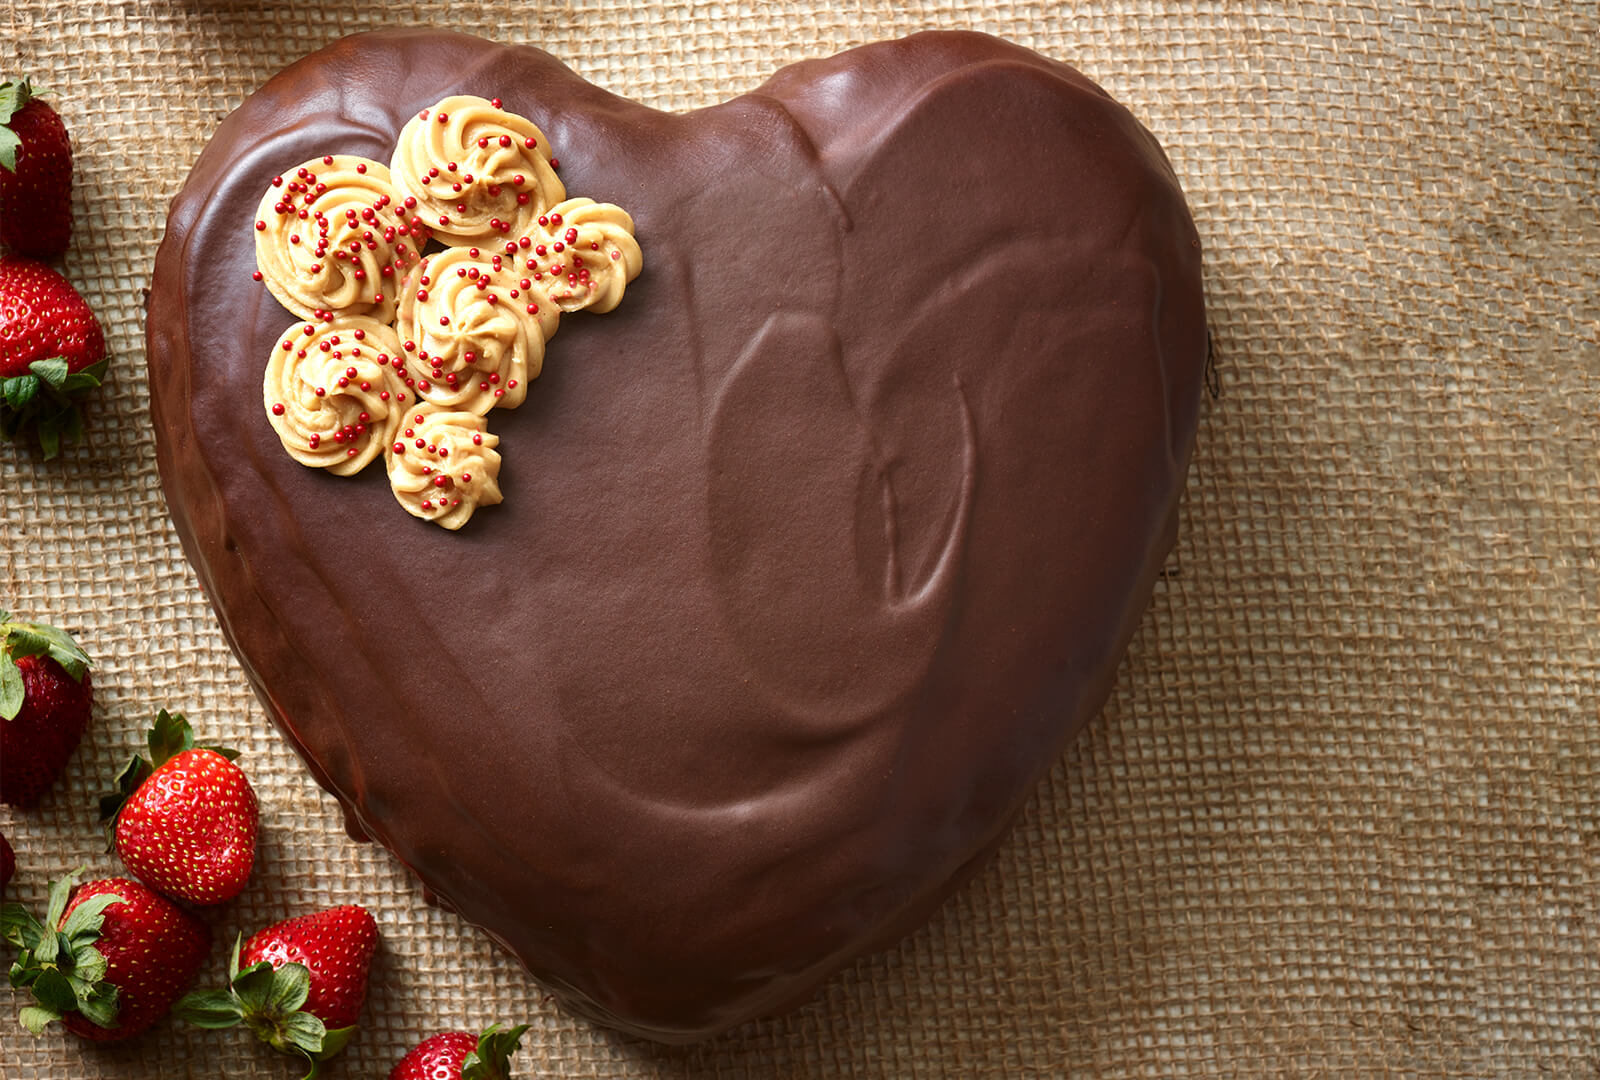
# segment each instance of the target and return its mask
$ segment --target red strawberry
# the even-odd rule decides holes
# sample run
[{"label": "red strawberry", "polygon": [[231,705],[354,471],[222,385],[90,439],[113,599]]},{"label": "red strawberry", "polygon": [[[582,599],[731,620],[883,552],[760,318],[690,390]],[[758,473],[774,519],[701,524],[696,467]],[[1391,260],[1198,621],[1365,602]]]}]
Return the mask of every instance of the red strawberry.
[{"label": "red strawberry", "polygon": [[53,627],[11,620],[9,613],[0,609],[0,802],[22,807],[33,806],[54,781],[74,751],[89,722],[93,699],[88,657],[67,634]]},{"label": "red strawberry", "polygon": [[366,995],[370,964],[378,942],[378,929],[371,915],[361,906],[347,905],[296,917],[261,930],[241,946],[236,944],[230,963],[230,989],[192,993],[177,1004],[178,1015],[199,1027],[217,1029],[244,1024],[275,1049],[307,1058],[314,1076],[320,1062],[340,1051],[351,1036]]},{"label": "red strawberry", "polygon": [[46,258],[61,254],[68,246],[71,229],[72,146],[61,117],[25,79],[0,83],[0,244],[27,255]]},{"label": "red strawberry", "polygon": [[183,717],[161,710],[147,736],[151,761],[135,754],[117,777],[117,790],[101,798],[100,811],[108,836],[124,864],[144,883],[171,897],[201,905],[230,901],[244,889],[253,865],[258,824],[258,801],[246,776],[232,761],[238,753],[229,749],[196,745],[192,729]]},{"label": "red strawberry", "polygon": [[122,1040],[142,1032],[163,1016],[196,974],[210,947],[210,930],[196,918],[137,882],[123,878],[95,881],[74,890],[76,872],[52,884],[47,917],[42,924],[18,903],[6,904],[0,922],[6,939],[21,951],[10,977],[13,986],[30,988],[37,1004],[22,1009],[19,1020],[36,1035],[58,1018],[72,1033],[94,1041]]},{"label": "red strawberry", "polygon": [[13,438],[28,430],[34,431],[48,459],[57,455],[61,442],[80,439],[83,425],[77,402],[88,391],[100,385],[107,365],[103,332],[91,309],[67,280],[48,266],[17,255],[0,256],[0,437]]},{"label": "red strawberry", "polygon": [[5,888],[9,883],[14,874],[16,865],[14,851],[3,833],[0,833],[0,895],[4,894]]},{"label": "red strawberry", "polygon": [[479,1036],[465,1031],[446,1032],[429,1037],[406,1054],[389,1074],[389,1080],[509,1080],[509,1057],[520,1047],[520,1038],[529,1025],[521,1025],[506,1031],[493,1024]]}]

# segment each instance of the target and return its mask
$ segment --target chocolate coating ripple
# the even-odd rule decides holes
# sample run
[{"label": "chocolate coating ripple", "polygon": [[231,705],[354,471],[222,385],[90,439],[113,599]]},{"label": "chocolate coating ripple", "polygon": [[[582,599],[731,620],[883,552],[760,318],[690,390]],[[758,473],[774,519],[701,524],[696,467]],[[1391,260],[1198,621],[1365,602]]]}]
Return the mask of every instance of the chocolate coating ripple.
[{"label": "chocolate coating ripple", "polygon": [[[1173,173],[1153,137],[1095,85],[1065,65],[979,34],[931,33],[786,67],[753,93],[686,115],[661,114],[591,86],[544,52],[435,31],[383,31],[344,39],[281,72],[222,123],[173,204],[149,299],[148,352],[160,474],[185,548],[258,695],[320,783],[341,800],[353,830],[384,843],[446,904],[502,942],[573,1009],[648,1038],[684,1042],[799,1003],[833,970],[915,928],[991,854],[1037,779],[1103,701],[1167,550],[1195,430],[1206,348],[1198,240]],[[273,174],[317,154],[387,158],[406,119],[449,92],[497,96],[548,134],[570,190],[632,212],[646,267],[614,313],[566,317],[522,409],[492,417],[502,441],[504,501],[453,534],[398,514],[379,470],[339,480],[290,460],[260,410],[261,364],[292,317],[253,281],[252,213]]]}]

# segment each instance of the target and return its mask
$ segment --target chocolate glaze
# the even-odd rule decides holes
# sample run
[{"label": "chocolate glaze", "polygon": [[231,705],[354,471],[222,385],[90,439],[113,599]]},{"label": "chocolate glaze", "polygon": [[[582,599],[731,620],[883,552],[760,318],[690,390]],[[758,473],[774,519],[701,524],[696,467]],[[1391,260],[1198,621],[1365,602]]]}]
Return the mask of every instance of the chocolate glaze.
[{"label": "chocolate glaze", "polygon": [[[387,845],[440,900],[497,938],[576,1011],[655,1040],[687,1041],[798,1003],[839,966],[912,930],[993,851],[1035,780],[1101,704],[1167,550],[1193,437],[1206,347],[1198,242],[1175,177],[1153,137],[1081,73],[1016,46],[976,34],[931,33],[786,67],[755,92],[688,115],[660,114],[589,85],[544,52],[428,30],[349,37],[281,72],[222,123],[173,205],[149,300],[148,351],[159,466],[183,544],[258,695],[315,775],[344,805],[353,830]],[[272,175],[324,152],[387,158],[405,118],[452,91],[498,96],[549,134],[570,193],[618,203],[635,216],[646,268],[615,313],[565,317],[524,407],[489,417],[503,439],[505,500],[453,534],[404,516],[376,467],[349,481],[300,467],[281,449],[261,409],[266,352],[293,319],[252,279],[251,214]]]}]

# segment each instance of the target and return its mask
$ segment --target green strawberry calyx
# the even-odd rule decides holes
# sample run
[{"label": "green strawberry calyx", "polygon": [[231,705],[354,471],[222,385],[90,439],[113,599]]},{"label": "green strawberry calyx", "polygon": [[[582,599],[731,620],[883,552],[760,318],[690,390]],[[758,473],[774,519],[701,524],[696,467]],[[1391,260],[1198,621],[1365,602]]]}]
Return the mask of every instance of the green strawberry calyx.
[{"label": "green strawberry calyx", "polygon": [[9,969],[10,986],[31,991],[35,1004],[23,1008],[18,1016],[22,1026],[35,1035],[41,1034],[47,1025],[75,1012],[101,1027],[114,1028],[119,1010],[117,986],[105,981],[108,961],[96,947],[108,907],[126,900],[116,893],[97,894],[76,907],[63,923],[62,917],[83,867],[51,884],[45,921],[40,922],[21,903],[6,903],[0,910],[0,936],[18,949],[18,956]]},{"label": "green strawberry calyx", "polygon": [[153,772],[181,753],[192,749],[208,750],[233,762],[240,756],[237,750],[215,745],[197,743],[191,726],[182,714],[160,709],[146,736],[149,759],[137,753],[132,755],[116,776],[114,789],[99,798],[100,820],[106,832],[108,847],[114,843],[117,821],[125,803]]},{"label": "green strawberry calyx", "polygon": [[508,1029],[502,1029],[499,1024],[494,1024],[482,1032],[475,1050],[469,1053],[462,1062],[460,1074],[462,1080],[508,1080],[510,1073],[509,1058],[520,1046],[521,1037],[530,1025],[524,1024]]},{"label": "green strawberry calyx", "polygon": [[47,460],[59,455],[62,444],[80,441],[84,430],[79,399],[102,384],[110,360],[105,357],[77,371],[70,371],[68,359],[58,356],[31,362],[28,373],[0,378],[0,437],[15,439],[30,430],[36,436]]},{"label": "green strawberry calyx", "polygon": [[10,127],[11,118],[34,98],[41,96],[47,92],[33,86],[29,78],[25,76],[21,80],[0,82],[0,167],[15,172],[17,152],[21,144],[20,139]]},{"label": "green strawberry calyx", "polygon": [[236,940],[229,962],[229,989],[192,992],[180,999],[173,1010],[180,1018],[197,1027],[217,1031],[242,1024],[277,1051],[304,1059],[309,1067],[304,1080],[314,1080],[323,1062],[341,1051],[356,1031],[354,1026],[329,1030],[320,1018],[302,1009],[310,993],[310,973],[304,965],[289,961],[276,969],[265,959],[241,970],[239,965],[243,939],[241,934]]},{"label": "green strawberry calyx", "polygon": [[17,661],[27,657],[44,656],[56,661],[71,679],[81,684],[90,666],[89,657],[66,632],[50,626],[13,620],[9,612],[0,609],[0,719],[13,720],[21,710],[25,697],[25,688],[21,671]]}]

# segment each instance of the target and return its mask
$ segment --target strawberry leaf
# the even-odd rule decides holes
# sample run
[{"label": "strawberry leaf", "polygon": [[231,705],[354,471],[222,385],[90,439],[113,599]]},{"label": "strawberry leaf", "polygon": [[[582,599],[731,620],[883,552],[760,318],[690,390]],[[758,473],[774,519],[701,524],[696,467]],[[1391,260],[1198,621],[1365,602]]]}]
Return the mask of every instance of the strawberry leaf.
[{"label": "strawberry leaf", "polygon": [[109,1029],[115,1026],[118,1013],[118,987],[103,982],[97,984],[86,994],[80,994],[77,1001],[78,1011],[86,1018],[98,1026]]},{"label": "strawberry leaf", "polygon": [[0,909],[0,937],[19,949],[27,947],[25,942],[36,939],[43,933],[43,929],[36,918],[21,903],[7,902]]},{"label": "strawberry leaf", "polygon": [[81,682],[90,665],[89,657],[69,634],[53,626],[19,621],[0,621],[0,651],[14,660],[30,656],[46,656],[58,663],[74,681]]},{"label": "strawberry leaf", "polygon": [[56,969],[45,969],[32,981],[31,988],[36,1000],[41,1007],[59,1015],[74,1009],[77,1003],[77,998],[66,976]]},{"label": "strawberry leaf", "polygon": [[20,139],[11,129],[9,125],[13,115],[36,94],[27,78],[15,82],[7,81],[0,84],[0,166],[9,171],[15,172],[17,151],[21,144]]},{"label": "strawberry leaf", "polygon": [[282,1045],[274,1044],[280,1050],[292,1049],[299,1051],[313,1060],[323,1051],[327,1030],[322,1020],[311,1013],[295,1012],[284,1019],[281,1028]]},{"label": "strawberry leaf", "polygon": [[57,1013],[35,1006],[27,1006],[19,1011],[19,1020],[22,1026],[32,1034],[37,1036],[41,1035],[47,1026],[51,1023],[61,1019],[61,1014]]},{"label": "strawberry leaf", "polygon": [[76,442],[82,437],[82,417],[77,403],[87,392],[101,385],[110,360],[105,358],[76,372],[68,372],[65,358],[57,357],[30,363],[30,373],[0,380],[0,437],[15,439],[32,429],[48,460],[57,456],[62,442]]},{"label": "strawberry leaf", "polygon": [[62,357],[56,357],[35,361],[29,365],[29,369],[50,389],[59,391],[63,386],[69,373],[67,361]]},{"label": "strawberry leaf", "polygon": [[79,905],[63,923],[63,914],[82,867],[51,884],[46,920],[40,922],[18,904],[7,904],[0,913],[5,939],[18,947],[20,953],[8,972],[12,987],[30,990],[37,1005],[24,1009],[20,1018],[24,1027],[37,1034],[45,1025],[69,1013],[78,1013],[99,1026],[114,1027],[118,1008],[118,988],[103,981],[109,964],[96,946],[108,907],[125,900],[113,892],[96,896]]},{"label": "strawberry leaf", "polygon": [[8,720],[16,717],[20,712],[25,700],[25,687],[20,668],[7,657],[0,657],[0,716]]},{"label": "strawberry leaf", "polygon": [[174,1012],[179,1018],[192,1025],[206,1030],[218,1030],[237,1026],[243,1018],[238,1000],[232,992],[224,990],[210,990],[189,992],[175,1004]]},{"label": "strawberry leaf", "polygon": [[463,1059],[460,1072],[461,1080],[506,1080],[509,1076],[509,1058],[519,1048],[522,1035],[529,1027],[525,1024],[504,1031],[497,1023],[486,1029],[480,1037],[477,1047]]},{"label": "strawberry leaf", "polygon": [[85,901],[73,910],[66,920],[61,932],[71,941],[86,935],[97,937],[103,925],[105,908],[123,900],[115,894],[100,894]]}]

